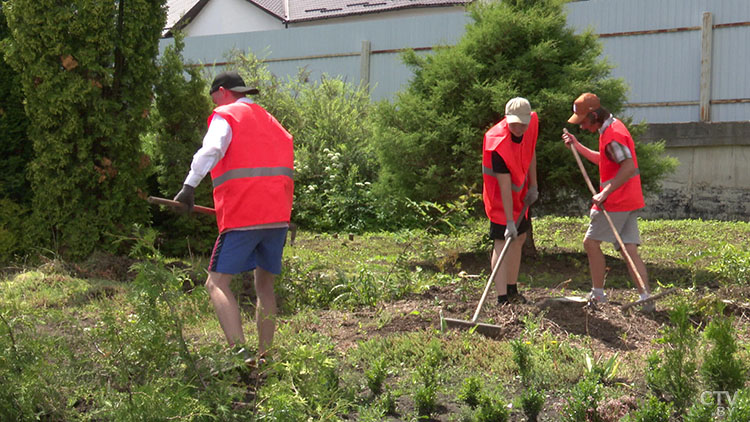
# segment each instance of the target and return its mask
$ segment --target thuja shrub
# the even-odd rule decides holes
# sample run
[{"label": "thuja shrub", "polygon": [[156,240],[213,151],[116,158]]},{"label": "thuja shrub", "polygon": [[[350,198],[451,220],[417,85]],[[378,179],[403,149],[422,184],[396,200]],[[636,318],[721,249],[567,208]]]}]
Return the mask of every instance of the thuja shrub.
[{"label": "thuja shrub", "polygon": [[651,353],[647,359],[648,368],[646,374],[646,380],[647,384],[657,397],[673,402],[676,409],[681,412],[693,403],[697,390],[696,380],[697,374],[697,365],[695,361],[695,352],[698,342],[698,336],[689,318],[690,306],[686,303],[679,303],[670,313],[671,326],[664,329],[662,338],[657,341],[664,345],[662,349]]},{"label": "thuja shrub", "polygon": [[602,418],[598,411],[598,404],[602,397],[601,386],[594,377],[589,376],[582,379],[574,386],[563,409],[562,416],[562,420],[566,422],[601,422]]},{"label": "thuja shrub", "polygon": [[63,2],[52,0],[11,0],[3,3],[10,33],[3,46],[7,61],[18,72],[26,101],[26,111],[29,121],[28,137],[33,144],[34,157],[29,166],[30,183],[33,192],[31,233],[41,245],[73,258],[83,258],[96,248],[113,249],[107,234],[127,234],[132,224],[147,221],[147,203],[142,199],[147,162],[141,152],[139,136],[145,128],[151,99],[151,90],[157,74],[158,41],[166,19],[165,0],[140,0],[105,2],[94,0]]},{"label": "thuja shrub", "polygon": [[738,346],[733,324],[733,319],[720,313],[706,327],[703,334],[709,345],[703,356],[703,363],[700,369],[700,373],[706,386],[713,391],[726,391],[733,392],[743,387],[746,380],[747,368],[745,363],[737,356]]},{"label": "thuja shrub", "polygon": [[[207,129],[207,119],[211,112],[211,102],[207,94],[207,84],[198,68],[185,63],[182,53],[184,46],[183,35],[176,31],[172,44],[166,47],[159,60],[159,75],[154,88],[155,97],[150,116],[150,131],[143,138],[144,149],[151,158],[152,165],[149,180],[149,190],[154,195],[172,199],[180,189],[189,171],[193,156],[201,146],[203,137]],[[170,209],[163,210],[158,207],[152,207],[153,226],[162,233],[161,248],[164,253],[171,256],[185,256],[191,252],[209,254],[217,233],[215,217],[200,214],[182,215]],[[213,207],[212,186],[209,175],[196,189],[195,204]]]}]

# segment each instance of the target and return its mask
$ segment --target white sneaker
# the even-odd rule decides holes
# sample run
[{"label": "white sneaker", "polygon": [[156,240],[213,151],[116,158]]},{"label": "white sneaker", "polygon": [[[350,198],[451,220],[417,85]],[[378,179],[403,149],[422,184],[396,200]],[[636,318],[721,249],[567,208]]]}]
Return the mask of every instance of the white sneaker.
[{"label": "white sneaker", "polygon": [[605,293],[601,295],[596,295],[593,290],[588,293],[586,297],[587,301],[596,303],[597,304],[608,303],[608,297],[606,293]]}]

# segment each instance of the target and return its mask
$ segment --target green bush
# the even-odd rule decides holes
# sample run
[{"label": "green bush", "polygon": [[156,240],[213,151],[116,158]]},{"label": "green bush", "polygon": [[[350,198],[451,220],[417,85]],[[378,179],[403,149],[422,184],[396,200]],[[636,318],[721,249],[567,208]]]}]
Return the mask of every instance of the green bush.
[{"label": "green bush", "polygon": [[733,398],[733,402],[726,417],[726,422],[743,422],[750,421],[750,389],[743,389],[736,392]]},{"label": "green bush", "polygon": [[132,223],[144,223],[148,220],[147,203],[142,199],[147,162],[141,152],[139,136],[144,130],[157,70],[158,41],[166,21],[166,0],[136,0],[114,3],[95,0],[60,2],[53,0],[11,0],[2,3],[11,35],[3,44],[6,59],[19,74],[26,101],[26,113],[29,119],[28,136],[33,143],[34,157],[29,167],[30,182],[33,193],[30,232],[40,246],[50,248],[64,257],[83,258],[96,249],[113,249],[107,234],[128,234]]},{"label": "green bush", "polygon": [[[588,198],[590,194],[581,179],[579,170],[560,138],[573,101],[584,91],[596,92],[610,111],[619,112],[625,99],[626,88],[622,80],[609,77],[610,67],[600,56],[602,47],[592,32],[577,34],[566,26],[564,0],[534,0],[528,1],[474,2],[470,10],[472,20],[463,36],[455,46],[441,48],[426,57],[410,51],[404,55],[404,61],[414,69],[414,77],[406,89],[396,94],[393,102],[378,105],[375,136],[381,167],[376,191],[382,196],[408,197],[415,201],[450,202],[463,193],[465,187],[481,186],[482,176],[479,167],[483,133],[503,118],[505,102],[516,96],[526,97],[540,117],[540,131],[537,152],[540,192],[539,209],[561,212],[571,208],[571,197]],[[673,160],[662,158],[663,145],[638,146],[640,168],[657,182],[676,165]],[[597,145],[597,138],[592,134],[582,134],[578,137],[589,146]]]},{"label": "green bush", "polygon": [[25,229],[26,225],[25,220],[29,212],[26,208],[9,199],[0,198],[0,267],[3,267],[13,261],[16,256],[25,252],[28,248]]},{"label": "green bush", "polygon": [[464,379],[461,389],[458,396],[459,399],[467,404],[472,408],[476,408],[479,404],[482,398],[482,382],[480,378],[476,376],[472,376]]},{"label": "green bush", "polygon": [[[4,157],[0,161],[0,198],[7,198],[21,205],[27,206],[31,201],[31,193],[30,184],[27,177],[27,167],[33,156],[33,146],[26,133],[29,121],[24,111],[24,99],[19,75],[6,62],[4,57],[0,57],[0,157]],[[9,34],[4,12],[0,6],[0,41],[6,39]]]},{"label": "green bush", "polygon": [[509,420],[510,412],[505,401],[502,398],[486,396],[482,400],[476,412],[476,422],[506,422]]},{"label": "green bush", "polygon": [[744,362],[737,357],[738,346],[733,325],[733,319],[725,316],[722,312],[713,319],[706,327],[703,335],[711,347],[703,354],[703,362],[700,371],[705,384],[711,391],[726,391],[733,392],[743,387],[746,379],[747,368]]},{"label": "green bush", "polygon": [[[159,60],[159,75],[154,87],[154,100],[149,119],[150,131],[142,137],[143,149],[151,158],[149,189],[152,195],[172,199],[180,189],[189,171],[193,156],[202,144],[202,139],[207,129],[207,119],[211,112],[211,102],[207,94],[206,84],[198,68],[185,63],[182,54],[184,46],[183,35],[177,31],[174,35],[174,44],[166,46]],[[168,256],[185,256],[192,252],[199,254],[209,254],[217,234],[216,221],[213,216],[195,214],[188,216],[176,212],[172,209],[163,209],[153,206],[152,211],[152,225],[161,233],[160,248]],[[213,207],[212,186],[209,175],[196,189],[195,198],[196,204]]]},{"label": "green bush", "polygon": [[539,414],[541,413],[545,400],[545,396],[543,391],[530,386],[529,388],[525,389],[520,398],[523,411],[527,418],[527,422],[536,422]]},{"label": "green bush", "polygon": [[654,396],[650,396],[639,409],[629,415],[626,419],[627,422],[669,422],[672,411],[672,407],[670,403],[663,402]]},{"label": "green bush", "polygon": [[562,420],[566,422],[601,422],[602,418],[598,411],[598,404],[602,397],[601,386],[594,377],[586,377],[579,381],[573,388],[570,395],[567,400],[562,412]]},{"label": "green bush", "polygon": [[670,320],[673,326],[663,329],[664,336],[658,341],[665,346],[660,351],[652,352],[647,359],[648,368],[646,374],[646,381],[648,386],[657,396],[673,403],[677,411],[682,412],[693,402],[697,391],[696,379],[697,373],[697,366],[695,362],[695,352],[698,342],[698,338],[689,316],[691,307],[685,302],[677,304],[670,314]]}]

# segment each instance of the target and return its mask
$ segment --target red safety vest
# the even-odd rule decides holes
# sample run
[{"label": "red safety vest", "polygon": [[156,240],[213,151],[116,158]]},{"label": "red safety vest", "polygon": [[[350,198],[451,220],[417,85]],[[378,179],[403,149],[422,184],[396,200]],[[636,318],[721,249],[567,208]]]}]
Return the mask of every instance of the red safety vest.
[{"label": "red safety vest", "polygon": [[[532,112],[529,125],[520,144],[514,143],[511,138],[511,133],[505,118],[485,133],[483,144],[483,197],[486,214],[491,221],[497,224],[506,225],[506,218],[503,206],[502,199],[496,174],[492,169],[492,152],[496,151],[502,157],[510,171],[514,221],[517,221],[523,208],[523,201],[528,189],[527,173],[534,154],[538,135],[538,118],[536,112]],[[528,210],[525,217],[528,218]]]},{"label": "red safety vest", "polygon": [[[224,156],[212,170],[214,204],[216,209],[217,223],[220,233],[230,229],[270,223],[289,222],[291,214],[294,188],[293,175],[293,138],[278,122],[275,118],[259,105],[241,102],[237,102],[218,107],[213,112],[226,120],[232,129],[232,139]],[[214,114],[208,120],[210,126]]]},{"label": "red safety vest", "polygon": [[[620,165],[609,158],[605,152],[608,145],[611,141],[616,141],[629,149],[637,172],[632,177],[616,190],[609,195],[604,203],[605,210],[613,212],[620,212],[637,210],[645,206],[641,185],[641,180],[635,150],[634,142],[626,126],[620,120],[615,119],[599,137],[599,146],[600,158],[599,162],[600,182],[600,189],[612,180],[620,169]],[[594,205],[593,208],[599,210],[598,206]]]}]

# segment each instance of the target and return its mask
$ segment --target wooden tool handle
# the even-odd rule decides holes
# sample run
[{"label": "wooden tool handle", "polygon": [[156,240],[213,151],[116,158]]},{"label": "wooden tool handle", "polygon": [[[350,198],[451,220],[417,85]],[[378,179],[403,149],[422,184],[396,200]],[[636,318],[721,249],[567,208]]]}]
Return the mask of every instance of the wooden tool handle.
[{"label": "wooden tool handle", "polygon": [[[489,279],[484,290],[474,315],[471,321],[472,323],[476,322],[479,316],[480,312],[489,290],[491,285],[500,266],[500,265],[504,258],[510,245],[514,239],[513,238],[506,241],[497,260]],[[530,204],[525,204],[517,221],[515,225],[519,226]]]},{"label": "wooden tool handle", "polygon": [[[151,196],[149,196],[147,200],[150,203],[169,206],[170,207],[178,209],[185,207],[185,204],[177,201]],[[215,215],[216,213],[215,209],[196,205],[193,208],[193,212],[212,215]]]},{"label": "wooden tool handle", "polygon": [[[626,248],[611,218],[602,205],[599,205],[612,230],[620,248],[630,268],[637,280],[639,290],[646,292],[645,284],[638,270],[637,269],[633,260]],[[589,189],[594,196],[598,193],[594,188],[583,164],[578,152],[574,144],[571,144],[570,146],[579,168],[583,175]],[[566,128],[562,130],[567,134],[568,132]]]}]

